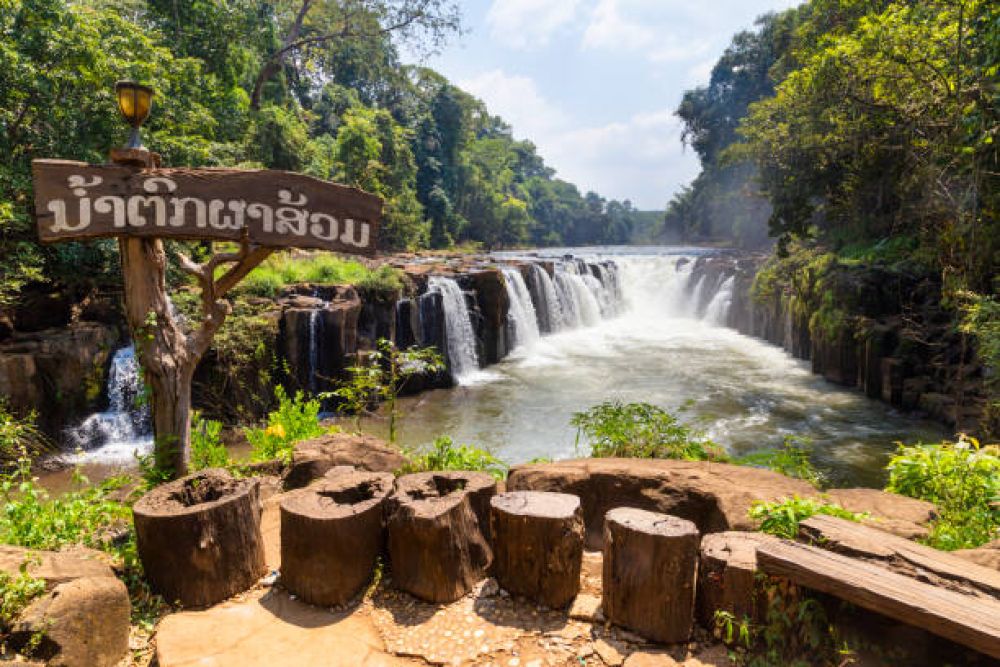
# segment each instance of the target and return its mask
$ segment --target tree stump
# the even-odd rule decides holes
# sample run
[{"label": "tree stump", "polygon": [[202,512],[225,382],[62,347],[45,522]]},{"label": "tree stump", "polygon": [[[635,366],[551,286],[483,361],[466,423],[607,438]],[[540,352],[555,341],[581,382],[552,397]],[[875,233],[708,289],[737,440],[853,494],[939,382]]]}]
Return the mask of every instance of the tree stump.
[{"label": "tree stump", "polygon": [[185,606],[210,606],[253,586],[266,570],[261,529],[261,508],[258,479],[237,480],[223,469],[207,469],[155,488],[134,504],[133,513],[139,556],[152,589],[170,602],[178,601]]},{"label": "tree stump", "polygon": [[606,514],[604,526],[603,577],[603,611],[608,620],[634,631],[651,640],[666,643],[686,642],[690,637],[693,623],[699,542],[699,533],[694,523],[674,516],[630,508],[615,508]]},{"label": "tree stump", "polygon": [[394,477],[389,473],[351,472],[331,475],[299,492],[291,494],[281,502],[281,575],[284,586],[307,603],[322,606],[344,605],[357,596],[370,581],[379,555],[384,547],[384,503],[392,488]]},{"label": "tree stump", "polygon": [[393,581],[396,587],[424,600],[432,602],[451,602],[463,596],[483,577],[492,559],[492,553],[481,531],[472,502],[469,487],[475,488],[480,473],[468,472],[431,472],[404,476],[396,480],[396,489],[388,502],[388,546]]},{"label": "tree stump", "polygon": [[495,496],[491,502],[491,516],[495,553],[494,574],[499,584],[510,593],[523,596],[553,609],[563,608],[570,603],[579,591],[584,537],[584,527],[579,497],[567,494],[531,491],[516,491]]},{"label": "tree stump", "polygon": [[714,628],[716,611],[724,611],[732,614],[738,622],[746,618],[758,623],[764,621],[766,610],[766,602],[763,596],[758,596],[756,584],[757,562],[757,547],[764,543],[776,541],[774,537],[761,533],[729,531],[705,535],[701,542],[697,595],[698,620],[703,626],[710,629]]}]

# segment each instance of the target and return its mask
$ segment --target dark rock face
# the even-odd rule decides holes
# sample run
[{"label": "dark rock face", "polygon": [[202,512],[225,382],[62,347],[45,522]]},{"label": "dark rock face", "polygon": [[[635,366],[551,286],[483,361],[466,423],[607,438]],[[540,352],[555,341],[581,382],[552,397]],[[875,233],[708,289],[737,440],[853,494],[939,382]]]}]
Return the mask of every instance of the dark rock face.
[{"label": "dark rock face", "polygon": [[0,347],[0,395],[6,396],[12,408],[18,411],[38,410],[39,427],[49,433],[57,436],[65,424],[97,408],[101,401],[112,353],[120,338],[116,327],[95,322],[76,322],[64,328],[46,330],[33,333],[17,333]]},{"label": "dark rock face", "polygon": [[986,399],[983,386],[983,370],[972,346],[954,331],[953,314],[942,310],[940,286],[934,277],[878,266],[834,266],[821,275],[797,275],[795,289],[780,286],[771,294],[755,298],[752,291],[755,275],[767,257],[717,255],[697,258],[691,280],[717,281],[724,276],[734,276],[734,296],[726,324],[744,334],[758,337],[783,348],[797,358],[811,361],[812,371],[841,386],[856,387],[870,397],[880,399],[906,411],[917,411],[965,432],[979,432]]},{"label": "dark rock face", "polygon": [[499,269],[486,269],[459,276],[459,284],[464,288],[473,290],[475,294],[475,309],[480,319],[474,324],[481,347],[480,358],[484,364],[493,364],[499,362],[509,351],[505,332],[507,316],[510,305],[503,274]]},{"label": "dark rock face", "polygon": [[357,292],[351,287],[330,287],[324,293],[331,298],[292,296],[279,304],[283,307],[279,339],[280,356],[288,362],[291,375],[297,385],[314,393],[332,389],[333,380],[341,378],[358,350],[358,325],[363,306]]}]

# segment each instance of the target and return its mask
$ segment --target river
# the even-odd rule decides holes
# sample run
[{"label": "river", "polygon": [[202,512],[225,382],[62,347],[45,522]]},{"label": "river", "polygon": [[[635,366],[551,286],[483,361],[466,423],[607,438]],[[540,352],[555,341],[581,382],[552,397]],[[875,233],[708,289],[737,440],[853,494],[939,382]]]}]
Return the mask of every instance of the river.
[{"label": "river", "polygon": [[[463,354],[458,387],[433,391],[400,400],[399,438],[405,448],[424,447],[440,435],[487,448],[509,464],[541,457],[556,459],[586,454],[585,446],[578,450],[570,421],[574,413],[607,400],[642,401],[664,407],[736,455],[763,448],[779,446],[786,434],[810,439],[815,463],[834,485],[882,486],[884,466],[897,441],[937,441],[948,435],[939,424],[906,416],[855,391],[839,387],[811,373],[808,363],[794,358],[777,347],[721,326],[731,299],[732,281],[709,287],[690,281],[690,258],[709,251],[695,248],[621,248],[550,249],[532,255],[560,259],[569,254],[593,260],[612,260],[617,267],[617,292],[613,305],[589,275],[556,275],[549,293],[570,294],[560,313],[548,312],[544,317],[563,320],[562,331],[540,335],[541,315],[535,313],[517,271],[508,273],[512,305],[514,351],[500,363],[477,371],[470,328],[459,318],[449,330],[449,345]],[[100,478],[108,467],[132,462],[136,442],[117,443],[113,440],[76,459]],[[363,429],[385,436],[388,429],[383,417],[363,421]],[[444,300],[464,309],[462,297]],[[517,253],[500,254],[499,260],[518,258]],[[148,435],[137,446],[149,448]]]}]

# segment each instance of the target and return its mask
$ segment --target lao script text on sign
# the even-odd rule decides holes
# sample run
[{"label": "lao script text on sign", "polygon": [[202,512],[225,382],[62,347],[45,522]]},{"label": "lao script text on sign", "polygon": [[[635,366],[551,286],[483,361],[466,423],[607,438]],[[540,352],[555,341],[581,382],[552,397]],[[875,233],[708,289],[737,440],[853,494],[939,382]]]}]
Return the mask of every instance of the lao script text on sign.
[{"label": "lao script text on sign", "polygon": [[239,240],[247,236],[251,242],[265,246],[313,248],[370,256],[375,254],[378,221],[382,207],[381,199],[364,191],[289,172],[268,170],[188,169],[139,169],[115,165],[98,165],[58,160],[34,160],[33,165],[38,232],[42,242],[116,236],[155,237],[201,240]]}]

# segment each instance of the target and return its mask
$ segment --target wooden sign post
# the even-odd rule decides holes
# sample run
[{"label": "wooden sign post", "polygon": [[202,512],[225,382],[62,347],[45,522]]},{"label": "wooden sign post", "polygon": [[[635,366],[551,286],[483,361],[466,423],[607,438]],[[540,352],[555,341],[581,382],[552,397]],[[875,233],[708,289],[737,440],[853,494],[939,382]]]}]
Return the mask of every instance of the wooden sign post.
[{"label": "wooden sign post", "polygon": [[[247,171],[220,169],[159,169],[157,155],[142,149],[131,149],[112,154],[118,164],[98,165],[58,160],[33,161],[36,215],[40,240],[44,243],[105,237],[119,238],[127,321],[152,394],[155,458],[157,466],[175,476],[186,474],[189,453],[191,385],[195,369],[232,307],[224,297],[254,268],[280,247],[312,248],[373,257],[382,200],[363,191],[288,172],[267,170]],[[238,242],[238,251],[217,253],[200,265],[179,253],[180,268],[196,278],[201,291],[201,322],[187,330],[174,316],[166,286],[167,259],[163,238]],[[231,267],[217,278],[218,268]]]}]

